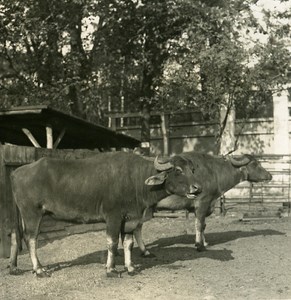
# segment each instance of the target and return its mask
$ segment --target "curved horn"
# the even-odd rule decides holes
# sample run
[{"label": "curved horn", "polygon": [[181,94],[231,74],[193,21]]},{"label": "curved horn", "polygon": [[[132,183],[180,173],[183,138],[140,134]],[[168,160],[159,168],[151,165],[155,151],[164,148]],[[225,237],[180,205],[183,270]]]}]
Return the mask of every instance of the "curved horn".
[{"label": "curved horn", "polygon": [[143,159],[149,161],[154,162],[155,158],[154,157],[142,156],[141,156]]},{"label": "curved horn", "polygon": [[238,167],[240,167],[246,165],[250,162],[250,159],[248,157],[244,155],[245,156],[241,156],[243,157],[239,159],[239,158],[230,157],[230,160],[233,166]]},{"label": "curved horn", "polygon": [[156,170],[161,171],[165,171],[170,169],[174,166],[168,161],[163,163],[160,163],[158,160],[158,156],[157,156],[154,161],[154,166]]}]

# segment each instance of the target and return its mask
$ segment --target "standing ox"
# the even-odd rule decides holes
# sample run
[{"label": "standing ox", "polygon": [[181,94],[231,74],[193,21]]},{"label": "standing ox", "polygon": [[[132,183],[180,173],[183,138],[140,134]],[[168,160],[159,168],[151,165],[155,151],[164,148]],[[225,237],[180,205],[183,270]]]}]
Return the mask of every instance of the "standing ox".
[{"label": "standing ox", "polygon": [[[258,182],[272,180],[271,174],[261,166],[259,162],[251,155],[245,155],[227,158],[214,156],[193,152],[187,152],[179,155],[187,160],[191,160],[195,169],[195,178],[199,184],[202,191],[194,201],[186,198],[173,195],[168,197],[157,203],[157,209],[167,209],[174,210],[183,209],[194,210],[196,215],[195,225],[196,229],[196,246],[198,251],[204,250],[207,244],[204,235],[204,231],[206,226],[205,219],[207,216],[211,215],[214,209],[216,200],[227,191],[234,187],[237,184],[243,181]],[[145,256],[151,255],[142,241],[141,232],[141,224],[134,232],[135,237],[141,250]]]},{"label": "standing ox", "polygon": [[[192,198],[200,190],[194,179],[194,173],[193,163],[186,157],[176,156],[165,162],[161,163],[156,159],[154,163],[134,154],[120,152],[99,154],[91,158],[76,160],[66,160],[43,158],[36,162],[19,168],[13,172],[11,177],[14,199],[19,210],[23,221],[24,236],[29,252],[34,272],[40,277],[50,276],[42,267],[37,256],[37,238],[42,217],[47,214],[57,219],[83,223],[98,222],[106,222],[106,229],[108,250],[107,265],[107,276],[118,276],[115,266],[115,254],[117,250],[119,236],[121,233],[124,249],[125,266],[129,274],[133,274],[135,270],[131,260],[131,252],[133,244],[133,237],[132,233],[136,227],[147,219],[147,212],[160,200],[171,194]],[[10,274],[17,273],[17,260],[18,244],[17,229],[12,235],[12,243],[10,265]]]}]

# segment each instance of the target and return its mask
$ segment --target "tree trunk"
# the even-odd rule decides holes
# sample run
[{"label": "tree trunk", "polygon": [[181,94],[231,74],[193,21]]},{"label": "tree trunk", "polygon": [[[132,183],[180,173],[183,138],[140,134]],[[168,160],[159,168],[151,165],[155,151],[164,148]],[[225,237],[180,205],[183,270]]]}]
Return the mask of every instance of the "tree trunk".
[{"label": "tree trunk", "polygon": [[218,154],[223,155],[230,153],[234,151],[235,151],[236,144],[235,133],[235,110],[231,100],[227,99],[226,103],[221,104],[220,115],[220,131],[217,142]]},{"label": "tree trunk", "polygon": [[79,91],[79,89],[76,83],[75,85],[71,85],[69,88],[68,98],[69,98],[71,110],[73,114],[79,117],[86,119],[86,114],[84,110],[82,101],[80,99],[78,89]]},{"label": "tree trunk", "polygon": [[148,67],[145,66],[143,71],[143,75],[141,89],[142,106],[141,109],[142,114],[141,121],[141,142],[142,142],[141,146],[143,149],[145,154],[149,154],[150,152],[150,121],[151,105],[150,103],[154,95],[153,86],[153,82],[154,74],[152,70],[150,71]]},{"label": "tree trunk", "polygon": [[163,154],[166,156],[170,155],[169,154],[169,133],[168,129],[169,125],[169,115],[167,115],[164,113],[162,113],[161,116],[161,128],[163,140]]},{"label": "tree trunk", "polygon": [[[124,89],[125,81],[125,57],[123,57],[122,60],[121,78],[120,85],[119,98],[120,96],[120,112],[123,113],[124,113],[125,99],[124,93],[125,93]],[[124,118],[121,118],[120,121],[120,127],[123,127],[124,125]]]},{"label": "tree trunk", "polygon": [[70,8],[70,12],[72,16],[71,22],[69,27],[70,39],[70,44],[71,48],[70,55],[71,63],[68,72],[70,80],[74,79],[73,80],[69,87],[69,91],[68,95],[70,99],[72,112],[78,116],[86,119],[86,114],[82,100],[80,96],[80,82],[86,79],[90,71],[90,66],[84,50],[83,48],[81,35],[82,33],[82,5],[77,4],[75,5],[73,4]]},{"label": "tree trunk", "polygon": [[148,103],[144,103],[142,108],[141,127],[141,148],[142,148],[145,155],[149,155],[150,151],[150,106]]}]

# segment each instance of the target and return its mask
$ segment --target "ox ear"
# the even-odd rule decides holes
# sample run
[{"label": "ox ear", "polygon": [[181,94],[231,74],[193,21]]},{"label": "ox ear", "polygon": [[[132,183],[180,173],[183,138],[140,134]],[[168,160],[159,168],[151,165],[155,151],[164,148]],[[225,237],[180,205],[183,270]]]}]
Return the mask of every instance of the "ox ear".
[{"label": "ox ear", "polygon": [[145,182],[146,185],[151,185],[151,186],[155,185],[159,185],[163,184],[166,179],[168,175],[166,171],[162,171],[164,172],[161,172],[146,179]]}]

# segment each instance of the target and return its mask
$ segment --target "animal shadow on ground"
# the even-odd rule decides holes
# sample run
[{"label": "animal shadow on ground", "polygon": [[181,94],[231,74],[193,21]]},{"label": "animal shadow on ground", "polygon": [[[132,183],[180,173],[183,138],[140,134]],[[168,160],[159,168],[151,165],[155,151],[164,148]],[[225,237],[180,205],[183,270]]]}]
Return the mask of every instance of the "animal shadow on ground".
[{"label": "animal shadow on ground", "polygon": [[[205,233],[206,240],[210,246],[224,243],[239,239],[244,238],[259,236],[285,235],[285,233],[274,230],[268,229],[263,230],[241,231],[240,230],[234,231],[230,231],[214,233]],[[147,245],[149,247],[153,246],[162,247],[168,247],[175,244],[194,244],[195,239],[195,235],[186,234],[184,235],[176,236],[169,238],[162,238]]]},{"label": "animal shadow on ground", "polygon": [[[233,231],[214,233],[210,233],[205,236],[210,243],[210,247],[206,251],[198,252],[194,249],[194,235],[188,235],[188,234],[171,237],[161,238],[147,245],[151,252],[157,256],[153,258],[144,258],[140,256],[140,252],[138,248],[134,247],[132,255],[133,262],[138,266],[140,271],[148,269],[157,266],[167,266],[170,268],[183,268],[183,265],[177,266],[168,266],[178,262],[203,258],[207,258],[222,261],[228,261],[233,260],[232,251],[225,248],[223,249],[211,249],[211,245],[223,244],[237,239],[260,236],[284,235],[284,233],[274,230],[267,230],[237,231]],[[106,262],[107,251],[97,251],[92,253],[82,256],[70,261],[61,262],[54,264],[48,265],[49,270],[56,271],[66,268],[76,266],[94,264],[99,264],[104,265]],[[123,250],[122,250],[116,260],[117,265],[123,265]]]}]

